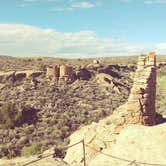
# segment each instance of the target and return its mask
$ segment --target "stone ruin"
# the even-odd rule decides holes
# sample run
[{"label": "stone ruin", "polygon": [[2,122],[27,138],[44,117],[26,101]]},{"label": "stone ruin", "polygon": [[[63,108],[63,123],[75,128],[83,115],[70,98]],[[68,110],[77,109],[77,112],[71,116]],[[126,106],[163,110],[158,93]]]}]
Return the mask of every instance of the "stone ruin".
[{"label": "stone ruin", "polygon": [[[156,55],[153,51],[147,55],[142,55],[138,57],[137,69],[135,73],[134,79],[134,83],[132,88],[127,102],[119,107],[109,116],[101,120],[97,123],[94,122],[90,125],[85,126],[80,128],[70,136],[70,144],[69,146],[84,139],[86,145],[86,155],[87,163],[89,163],[98,155],[98,151],[104,151],[111,148],[116,143],[118,136],[124,128],[134,124],[141,125],[151,126],[156,124],[155,100],[156,88]],[[82,146],[81,144],[68,149],[64,160],[68,163],[73,164],[77,163],[81,163],[83,158],[82,157],[83,155]],[[92,148],[88,148],[89,145]],[[89,165],[94,165],[93,163]]]},{"label": "stone ruin", "polygon": [[50,80],[58,81],[60,73],[59,72],[59,67],[57,66],[47,66],[46,73],[46,77]]},{"label": "stone ruin", "polygon": [[53,81],[57,83],[57,84],[66,83],[67,83],[73,80],[73,73],[74,75],[73,68],[71,66],[63,65],[59,66],[49,66],[47,67],[46,76],[48,79]]},{"label": "stone ruin", "polygon": [[[125,120],[125,124],[138,124],[147,125],[151,126],[156,124],[155,102],[156,90],[156,56],[155,52],[151,52],[147,55],[140,55],[138,58],[137,69],[134,76],[133,81],[134,83],[129,96],[128,100],[125,105],[125,110],[126,112],[124,117],[120,117]],[[60,66],[48,66],[47,69],[46,76],[51,80],[57,83],[58,84],[67,83],[73,80],[74,74],[72,66],[62,65]]]},{"label": "stone ruin", "polygon": [[155,52],[151,52],[148,56],[144,55],[139,56],[137,65],[137,69],[135,73],[134,82],[133,86],[131,90],[130,95],[128,99],[127,106],[128,116],[130,116],[129,120],[127,120],[127,123],[136,124],[150,125],[155,125],[156,114],[155,111],[155,106],[156,86],[156,57]]}]

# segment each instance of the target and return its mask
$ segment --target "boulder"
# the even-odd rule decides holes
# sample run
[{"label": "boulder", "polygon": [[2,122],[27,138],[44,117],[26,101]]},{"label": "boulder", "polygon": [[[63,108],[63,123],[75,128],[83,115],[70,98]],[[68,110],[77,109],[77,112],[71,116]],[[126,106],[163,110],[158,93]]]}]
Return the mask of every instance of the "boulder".
[{"label": "boulder", "polygon": [[117,87],[115,82],[114,84],[114,79],[111,75],[103,73],[98,74],[96,76],[96,80],[97,82],[100,86],[109,87],[115,91],[116,92],[120,94],[120,89],[119,91],[118,85]]},{"label": "boulder", "polygon": [[27,77],[27,78],[30,77],[36,77],[40,76],[43,72],[42,71],[26,70],[24,71],[12,71],[4,72],[0,72],[0,81],[1,83],[5,83],[6,81],[10,81],[14,82],[16,81],[20,81]]},{"label": "boulder", "polygon": [[0,82],[2,83],[6,83],[4,82],[9,81],[14,80],[14,77],[15,71],[10,71],[6,72],[0,72]]},{"label": "boulder", "polygon": [[81,68],[83,69],[78,69],[80,70],[76,71],[76,78],[82,80],[89,80],[90,79],[92,75],[90,71],[84,68]]},{"label": "boulder", "polygon": [[113,88],[114,87],[113,78],[113,77],[108,74],[102,73],[96,75],[96,80],[99,85],[104,86],[110,87]]},{"label": "boulder", "polygon": [[29,77],[37,77],[41,75],[42,73],[43,75],[43,71],[36,71],[32,70],[28,70],[26,71],[26,75],[27,79]]},{"label": "boulder", "polygon": [[25,77],[26,79],[26,72],[16,72],[14,77],[15,77],[16,82],[17,81],[20,81],[24,79]]}]

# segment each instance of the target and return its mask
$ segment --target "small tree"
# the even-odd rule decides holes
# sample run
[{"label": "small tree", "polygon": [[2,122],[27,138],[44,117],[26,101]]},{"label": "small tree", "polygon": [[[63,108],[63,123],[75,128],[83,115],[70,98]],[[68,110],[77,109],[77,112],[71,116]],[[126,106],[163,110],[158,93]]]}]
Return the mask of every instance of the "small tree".
[{"label": "small tree", "polygon": [[38,70],[42,71],[46,71],[46,65],[42,64],[44,63],[39,63],[38,66]]},{"label": "small tree", "polygon": [[10,102],[5,102],[7,103],[4,103],[0,109],[0,123],[2,127],[7,128],[13,128],[19,124],[21,119],[21,115],[18,110],[15,104]]},{"label": "small tree", "polygon": [[29,156],[33,155],[40,154],[43,152],[43,148],[40,143],[36,142],[34,142],[29,146],[24,146],[21,153],[23,157],[24,156]]}]

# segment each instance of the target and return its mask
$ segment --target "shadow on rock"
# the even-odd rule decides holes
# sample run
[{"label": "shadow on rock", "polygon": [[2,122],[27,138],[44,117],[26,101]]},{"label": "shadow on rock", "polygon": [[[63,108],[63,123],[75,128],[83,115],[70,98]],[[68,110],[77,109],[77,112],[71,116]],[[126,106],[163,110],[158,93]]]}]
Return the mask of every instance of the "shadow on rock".
[{"label": "shadow on rock", "polygon": [[161,114],[157,113],[156,114],[156,125],[161,124],[166,122],[166,118],[164,118]]}]

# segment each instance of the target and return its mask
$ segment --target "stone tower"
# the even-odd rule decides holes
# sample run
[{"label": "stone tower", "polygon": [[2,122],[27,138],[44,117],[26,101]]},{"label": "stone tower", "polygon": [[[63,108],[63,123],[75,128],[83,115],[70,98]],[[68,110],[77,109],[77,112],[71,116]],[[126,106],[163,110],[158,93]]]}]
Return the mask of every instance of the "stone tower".
[{"label": "stone tower", "polygon": [[64,79],[66,81],[70,79],[72,79],[73,75],[73,68],[70,66],[65,65],[61,65],[60,68],[60,79]]},{"label": "stone tower", "polygon": [[51,79],[55,80],[53,79],[58,79],[59,78],[60,70],[59,72],[59,67],[57,66],[48,66],[47,69],[46,74],[47,78]]},{"label": "stone tower", "polygon": [[156,86],[156,56],[155,52],[151,52],[148,56],[143,55],[139,56],[138,60],[137,69],[135,73],[134,79],[134,83],[129,96],[127,104],[128,118],[128,122],[126,123],[137,124],[150,125],[155,125],[156,114],[155,111],[155,106]]}]

